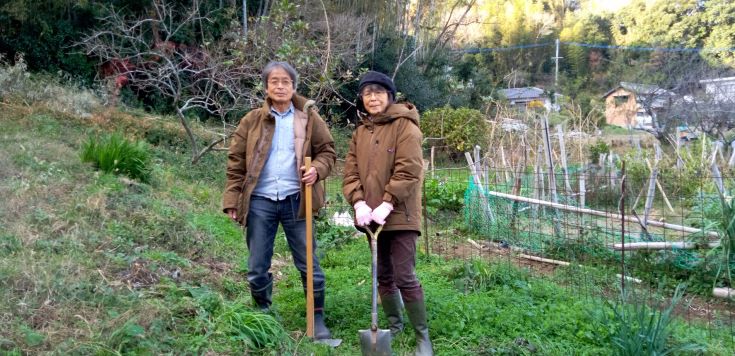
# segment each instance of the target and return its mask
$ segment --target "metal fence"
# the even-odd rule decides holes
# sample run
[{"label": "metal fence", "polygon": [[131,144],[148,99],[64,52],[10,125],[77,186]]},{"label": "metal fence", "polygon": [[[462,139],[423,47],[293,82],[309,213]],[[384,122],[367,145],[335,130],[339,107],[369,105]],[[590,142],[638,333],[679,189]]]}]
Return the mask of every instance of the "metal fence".
[{"label": "metal fence", "polygon": [[[735,347],[735,300],[722,295],[733,291],[729,273],[735,274],[735,260],[732,253],[735,226],[725,232],[727,223],[733,219],[732,198],[735,187],[732,171],[716,169],[717,164],[683,168],[650,166],[644,160],[623,162],[619,157],[603,157],[599,162],[556,167],[540,164],[524,164],[535,160],[518,159],[515,165],[494,165],[490,159],[468,154],[464,156],[446,155],[436,165],[427,164],[423,189],[424,217],[420,249],[425,253],[463,260],[483,259],[495,263],[506,263],[527,269],[544,278],[552,278],[581,297],[610,298],[626,288],[641,291],[651,300],[670,297],[678,283],[685,282],[688,286],[686,301],[676,312],[691,323],[706,324],[714,333],[729,329],[729,342]],[[326,214],[353,213],[341,195],[341,173],[338,169],[327,181],[328,206]]]}]

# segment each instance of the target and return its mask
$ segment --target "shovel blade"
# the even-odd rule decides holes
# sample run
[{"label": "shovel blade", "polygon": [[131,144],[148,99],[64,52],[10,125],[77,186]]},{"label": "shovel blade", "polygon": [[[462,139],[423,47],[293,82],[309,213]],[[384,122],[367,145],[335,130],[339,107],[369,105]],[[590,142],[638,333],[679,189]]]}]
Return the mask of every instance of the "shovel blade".
[{"label": "shovel blade", "polygon": [[380,329],[374,330],[369,329],[367,330],[359,330],[359,334],[361,346],[362,355],[367,356],[392,356],[391,341],[391,334],[389,330]]}]

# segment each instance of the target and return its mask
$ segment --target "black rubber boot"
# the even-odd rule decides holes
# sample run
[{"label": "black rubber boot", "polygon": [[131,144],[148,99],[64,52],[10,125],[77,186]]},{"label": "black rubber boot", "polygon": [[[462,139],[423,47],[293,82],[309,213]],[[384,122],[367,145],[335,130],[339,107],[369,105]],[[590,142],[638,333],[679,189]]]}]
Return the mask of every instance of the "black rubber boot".
[{"label": "black rubber boot", "polygon": [[263,312],[266,313],[270,312],[270,307],[272,303],[272,283],[269,283],[267,286],[259,290],[253,290],[251,285],[251,295],[253,302],[253,306]]},{"label": "black rubber boot", "polygon": [[325,339],[331,339],[331,334],[330,330],[326,326],[324,320],[324,309],[325,295],[324,291],[314,291],[314,340]]},{"label": "black rubber boot", "polygon": [[432,345],[430,340],[424,299],[405,303],[405,307],[409,318],[416,334],[416,342],[417,346],[415,354],[418,356],[429,356],[433,355]]},{"label": "black rubber boot", "polygon": [[388,321],[389,328],[392,336],[395,336],[402,331],[404,327],[402,315],[403,304],[400,292],[381,296],[382,307],[385,315]]}]

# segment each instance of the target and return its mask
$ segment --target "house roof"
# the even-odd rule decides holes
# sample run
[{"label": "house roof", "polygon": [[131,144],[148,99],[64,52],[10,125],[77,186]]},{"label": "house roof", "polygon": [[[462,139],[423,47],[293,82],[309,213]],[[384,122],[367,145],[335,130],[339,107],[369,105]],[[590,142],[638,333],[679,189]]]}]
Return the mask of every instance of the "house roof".
[{"label": "house roof", "polygon": [[620,85],[610,90],[603,95],[603,98],[606,98],[617,90],[621,88],[631,92],[635,94],[638,101],[642,103],[651,100],[651,107],[660,108],[667,106],[669,99],[677,96],[674,92],[659,87],[655,85],[635,83],[625,82],[620,82]]},{"label": "house roof", "polygon": [[621,88],[625,89],[639,95],[651,95],[672,96],[675,94],[668,90],[661,88],[656,85],[636,83],[626,82],[620,82],[619,86],[616,87],[610,90],[603,95],[603,98],[605,98],[617,90]]},{"label": "house roof", "polygon": [[502,96],[509,100],[514,100],[531,99],[538,98],[542,97],[544,93],[543,89],[535,87],[523,87],[521,88],[516,88],[500,89],[499,92]]}]

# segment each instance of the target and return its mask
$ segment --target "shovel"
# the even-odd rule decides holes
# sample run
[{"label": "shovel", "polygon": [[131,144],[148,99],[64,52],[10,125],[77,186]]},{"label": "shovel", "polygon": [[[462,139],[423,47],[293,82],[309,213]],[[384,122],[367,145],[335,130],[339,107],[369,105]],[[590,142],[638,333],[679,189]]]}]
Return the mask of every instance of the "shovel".
[{"label": "shovel", "polygon": [[366,230],[370,238],[372,257],[372,321],[371,328],[367,330],[359,330],[359,334],[361,345],[362,354],[368,356],[388,356],[392,355],[391,342],[391,335],[389,330],[383,329],[378,329],[377,302],[377,238],[383,227],[382,225],[373,233],[368,226]]},{"label": "shovel", "polygon": [[[314,340],[314,306],[313,271],[312,220],[313,220],[312,201],[312,185],[306,185],[305,191],[306,235],[306,265],[307,269],[306,278],[306,336]],[[340,345],[342,341],[341,339],[318,339],[313,342],[328,345],[332,347],[336,347]],[[305,170],[308,172],[311,166],[311,157],[305,157]]]}]

